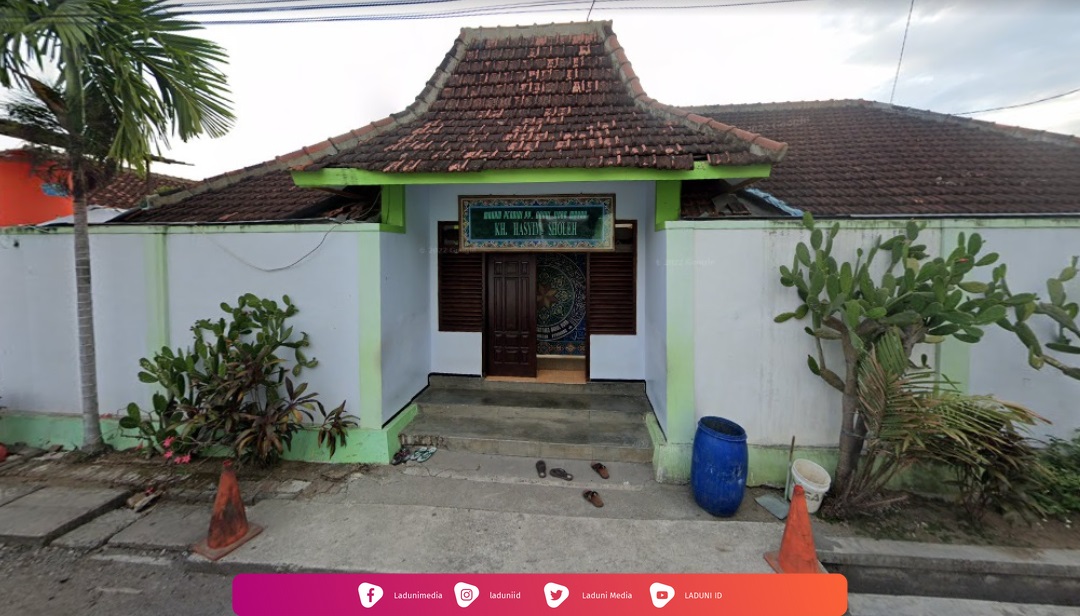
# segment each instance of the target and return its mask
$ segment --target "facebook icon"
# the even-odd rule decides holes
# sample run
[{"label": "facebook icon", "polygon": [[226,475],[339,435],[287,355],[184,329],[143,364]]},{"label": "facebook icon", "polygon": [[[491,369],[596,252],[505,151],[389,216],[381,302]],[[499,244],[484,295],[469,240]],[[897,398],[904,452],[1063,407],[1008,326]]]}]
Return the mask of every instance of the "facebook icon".
[{"label": "facebook icon", "polygon": [[376,585],[368,583],[363,583],[358,587],[358,591],[361,604],[364,608],[372,608],[383,596],[383,589]]}]

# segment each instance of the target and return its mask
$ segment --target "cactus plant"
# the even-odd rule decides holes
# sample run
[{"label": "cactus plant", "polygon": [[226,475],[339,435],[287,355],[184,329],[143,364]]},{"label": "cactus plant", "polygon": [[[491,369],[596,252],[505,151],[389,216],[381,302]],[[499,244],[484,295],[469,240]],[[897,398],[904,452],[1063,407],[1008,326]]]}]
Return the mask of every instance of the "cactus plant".
[{"label": "cactus plant", "polygon": [[[854,492],[852,478],[868,429],[860,412],[858,380],[860,360],[887,334],[898,336],[901,345],[894,357],[884,359],[893,371],[902,372],[911,364],[912,347],[921,342],[940,342],[950,336],[966,343],[979,342],[987,325],[993,325],[1007,316],[1006,306],[1026,303],[1027,297],[1008,297],[1001,285],[968,280],[974,270],[997,262],[997,253],[983,253],[984,242],[978,234],[959,234],[957,245],[948,255],[930,258],[927,246],[918,242],[923,225],[910,220],[902,232],[883,240],[880,236],[868,251],[858,248],[856,262],[839,262],[833,255],[833,242],[840,229],[838,222],[825,230],[817,225],[810,214],[804,215],[803,225],[810,234],[809,243],[799,242],[791,267],[780,266],[780,283],[796,289],[801,302],[794,310],[775,317],[776,322],[809,317],[810,325],[804,329],[814,339],[818,354],[807,356],[808,369],[842,393],[842,419],[839,438],[839,459],[833,481],[833,508],[837,513],[863,502],[874,495]],[[845,369],[838,373],[827,366],[822,341],[837,341],[842,346]],[[884,269],[876,260],[881,256],[888,260]]]},{"label": "cactus plant", "polygon": [[[1044,302],[1032,293],[1012,294],[1006,281],[1006,265],[1000,265],[993,271],[993,280],[987,293],[1001,292],[1010,298],[1014,311],[1014,319],[1004,318],[997,323],[1003,328],[1014,333],[1028,349],[1029,363],[1036,370],[1048,364],[1070,378],[1080,380],[1080,366],[1069,365],[1054,355],[1047,353],[1047,349],[1060,354],[1080,355],[1080,342],[1075,342],[1069,336],[1080,338],[1080,326],[1076,321],[1080,308],[1077,302],[1070,302],[1065,291],[1065,283],[1076,277],[1078,268],[1078,256],[1073,256],[1070,265],[1064,268],[1058,277],[1048,279],[1046,284],[1049,302]],[[1056,330],[1054,340],[1041,342],[1030,325],[1032,316],[1042,316],[1051,319]]]}]

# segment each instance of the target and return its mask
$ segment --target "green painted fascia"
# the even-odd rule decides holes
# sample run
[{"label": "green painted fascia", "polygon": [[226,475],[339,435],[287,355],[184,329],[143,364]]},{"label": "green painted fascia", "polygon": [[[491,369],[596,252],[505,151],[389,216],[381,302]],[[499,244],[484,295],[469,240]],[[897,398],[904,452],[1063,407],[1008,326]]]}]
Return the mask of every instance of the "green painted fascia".
[{"label": "green painted fascia", "polygon": [[470,172],[424,173],[387,173],[357,169],[327,168],[317,171],[292,171],[294,183],[301,187],[319,187],[371,185],[395,185],[465,184],[480,183],[498,184],[505,183],[542,183],[567,182],[684,180],[742,178],[767,178],[771,172],[771,165],[766,164],[739,166],[713,166],[701,161],[695,163],[693,170],[666,170],[626,167],[521,169],[498,169]]},{"label": "green painted fascia", "polygon": [[[915,219],[927,223],[928,229],[978,230],[986,228],[1009,229],[1080,228],[1080,218],[1074,217],[1049,218],[1037,217],[1018,217],[1014,218],[983,218]],[[802,218],[792,218],[681,220],[665,222],[664,229],[731,230],[772,229],[783,228],[802,229]],[[834,219],[822,218],[818,219],[827,224],[839,223],[842,230],[903,229],[909,218],[895,217],[893,218],[840,218]]]},{"label": "green painted fascia", "polygon": [[405,234],[406,222],[405,185],[395,184],[397,185],[383,185],[381,191],[381,205],[380,222],[389,227],[388,231]]},{"label": "green painted fascia", "polygon": [[359,268],[358,290],[360,288],[358,313],[359,325],[359,358],[358,391],[360,426],[366,428],[383,425],[382,402],[382,345],[381,290],[382,277],[380,235],[357,236]]},{"label": "green painted fascia", "polygon": [[[14,412],[7,411],[0,414],[0,442],[7,444],[22,442],[35,447],[44,448],[54,444],[62,445],[66,449],[75,449],[81,447],[83,440],[82,418],[78,415]],[[137,446],[139,440],[127,435],[119,428],[119,418],[103,414],[101,418],[102,437],[105,442],[117,449],[125,449]]]},{"label": "green painted fascia", "polygon": [[655,414],[649,413],[646,419],[646,424],[653,447],[653,463],[656,482],[662,483],[685,484],[689,482],[692,456],[692,443],[669,443],[663,433]]},{"label": "green painted fascia", "polygon": [[399,437],[401,432],[415,417],[418,411],[417,405],[411,405],[395,417],[387,426],[377,429],[353,428],[348,431],[346,446],[338,448],[333,457],[329,456],[329,450],[319,446],[317,440],[318,432],[317,428],[309,428],[295,434],[290,449],[283,454],[283,459],[311,462],[383,464],[389,463],[393,455],[400,448]]},{"label": "green painted fascia", "polygon": [[[339,448],[331,459],[328,449],[317,446],[317,427],[309,427],[295,434],[290,447],[283,455],[283,459],[316,462],[386,464],[400,447],[399,434],[418,414],[418,406],[410,405],[384,426],[376,429],[354,428],[348,431],[346,446]],[[0,415],[0,442],[8,444],[20,442],[42,448],[55,444],[63,445],[67,449],[77,449],[82,443],[82,422],[80,416],[72,415],[8,412]],[[116,417],[102,417],[102,429],[105,442],[119,450],[134,448],[141,442],[132,436],[132,431],[122,431]]]},{"label": "green painted fascia", "polygon": [[[944,341],[936,345],[935,351],[937,371],[952,381],[961,393],[967,393],[970,381],[971,345],[948,335]],[[938,225],[939,239],[938,255],[947,255],[952,251],[957,239],[956,235],[959,231],[955,227],[943,225]]]},{"label": "green painted fascia", "polygon": [[152,357],[164,347],[170,346],[169,323],[168,265],[166,235],[158,233],[144,235],[144,265],[147,300],[147,345],[148,357]]},{"label": "green painted fascia", "polygon": [[681,181],[673,180],[656,181],[655,192],[655,229],[659,231],[665,229],[665,223],[679,220],[681,213]]},{"label": "green painted fascia", "polygon": [[[332,231],[336,233],[367,233],[384,231],[387,226],[376,223],[347,222],[343,223],[324,222],[306,224],[288,223],[222,225],[218,224],[195,225],[95,225],[90,227],[90,233],[96,235],[140,235],[151,234],[174,235],[200,235],[250,233],[323,233]],[[0,227],[0,236],[70,235],[74,232],[71,227],[55,228]]]},{"label": "green painted fascia", "polygon": [[695,253],[695,236],[691,230],[668,230],[666,242],[666,372],[667,377],[666,424],[667,439],[674,443],[691,443],[696,428],[695,377],[695,335],[694,331],[695,281],[694,257]]}]

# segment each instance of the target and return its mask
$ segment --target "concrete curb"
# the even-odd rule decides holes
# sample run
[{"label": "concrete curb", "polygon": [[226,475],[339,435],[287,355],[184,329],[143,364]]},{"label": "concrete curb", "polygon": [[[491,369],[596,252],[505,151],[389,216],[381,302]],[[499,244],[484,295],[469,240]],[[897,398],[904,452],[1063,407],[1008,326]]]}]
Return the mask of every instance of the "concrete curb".
[{"label": "concrete curb", "polygon": [[934,544],[844,537],[840,538],[818,538],[818,559],[831,571],[847,576],[850,591],[857,593],[946,597],[1020,603],[1036,603],[1080,607],[1080,550],[1042,550],[1002,547]]}]

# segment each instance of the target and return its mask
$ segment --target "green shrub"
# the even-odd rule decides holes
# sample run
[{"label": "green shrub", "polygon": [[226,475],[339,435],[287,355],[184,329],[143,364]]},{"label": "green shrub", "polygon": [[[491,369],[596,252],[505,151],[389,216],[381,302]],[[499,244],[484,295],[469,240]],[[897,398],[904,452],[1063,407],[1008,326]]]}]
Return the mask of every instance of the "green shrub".
[{"label": "green shrub", "polygon": [[1080,512],[1080,430],[1077,430],[1071,440],[1051,438],[1047,447],[1039,453],[1040,462],[1047,472],[1038,499],[1049,515],[1065,517],[1070,514]]},{"label": "green shrub", "polygon": [[[317,366],[317,360],[307,357],[302,350],[310,345],[306,332],[296,339],[286,321],[299,311],[286,295],[283,307],[274,301],[247,294],[238,298],[236,308],[222,302],[221,308],[230,318],[198,320],[193,327],[194,343],[190,350],[164,348],[152,359],[141,359],[140,381],[158,386],[164,391],[154,394],[152,407],[144,413],[134,402],[128,406],[128,415],[121,420],[122,428],[137,430],[150,453],[160,453],[172,461],[190,461],[190,456],[214,447],[226,447],[237,460],[270,464],[277,461],[303,426],[320,414],[318,444],[328,448],[332,457],[339,445],[346,445],[347,429],[357,424],[355,419],[344,414],[344,403],[328,412],[314,393],[307,393],[307,383],[294,384],[292,377],[299,377],[304,369]],[[289,371],[281,354],[291,348],[294,366]]]}]

